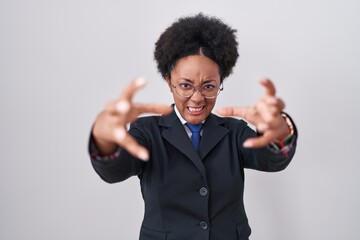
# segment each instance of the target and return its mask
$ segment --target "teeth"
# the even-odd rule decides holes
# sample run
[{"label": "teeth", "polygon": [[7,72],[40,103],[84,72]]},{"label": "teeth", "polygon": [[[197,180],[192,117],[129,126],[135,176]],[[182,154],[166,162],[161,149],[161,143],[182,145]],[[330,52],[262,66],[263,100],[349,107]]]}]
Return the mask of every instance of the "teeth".
[{"label": "teeth", "polygon": [[202,110],[202,107],[196,108],[192,107],[188,107],[189,111],[192,112],[197,112]]}]

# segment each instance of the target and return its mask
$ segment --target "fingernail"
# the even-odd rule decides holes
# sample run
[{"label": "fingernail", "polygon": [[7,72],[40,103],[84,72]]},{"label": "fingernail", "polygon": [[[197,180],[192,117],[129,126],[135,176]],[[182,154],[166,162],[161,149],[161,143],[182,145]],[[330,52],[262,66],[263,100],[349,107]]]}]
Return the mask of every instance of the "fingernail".
[{"label": "fingernail", "polygon": [[273,97],[269,99],[269,104],[277,104],[277,98]]},{"label": "fingernail", "polygon": [[257,127],[257,128],[259,131],[263,131],[267,129],[268,127],[268,125],[264,124],[259,124]]},{"label": "fingernail", "polygon": [[243,143],[243,147],[248,148],[252,147],[254,145],[250,142],[246,141]]},{"label": "fingernail", "polygon": [[140,87],[146,84],[147,80],[143,77],[138,77],[135,81],[136,85],[139,87]]},{"label": "fingernail", "polygon": [[116,105],[116,110],[120,113],[127,113],[129,111],[130,107],[130,106],[129,102],[125,101],[119,101]]},{"label": "fingernail", "polygon": [[120,128],[116,128],[118,129],[115,129],[114,134],[116,139],[121,140],[123,140],[125,138],[126,134],[125,130]]},{"label": "fingernail", "polygon": [[142,150],[143,151],[139,151],[138,154],[138,158],[144,161],[148,161],[149,160],[149,156],[147,152]]}]

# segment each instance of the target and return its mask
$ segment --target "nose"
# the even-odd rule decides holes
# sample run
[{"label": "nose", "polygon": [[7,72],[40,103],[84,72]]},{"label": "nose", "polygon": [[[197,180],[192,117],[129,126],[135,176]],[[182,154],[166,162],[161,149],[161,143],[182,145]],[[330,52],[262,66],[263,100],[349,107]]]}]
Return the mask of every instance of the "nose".
[{"label": "nose", "polygon": [[199,102],[204,100],[204,98],[201,92],[201,89],[196,89],[192,96],[191,95],[191,100],[195,102]]}]

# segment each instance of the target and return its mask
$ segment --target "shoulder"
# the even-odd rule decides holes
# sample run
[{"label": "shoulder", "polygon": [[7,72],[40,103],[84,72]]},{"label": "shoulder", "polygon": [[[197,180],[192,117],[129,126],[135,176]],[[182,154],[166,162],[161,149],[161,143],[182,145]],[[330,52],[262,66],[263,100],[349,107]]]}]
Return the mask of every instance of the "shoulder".
[{"label": "shoulder", "polygon": [[142,129],[151,128],[155,126],[158,126],[159,118],[159,116],[144,116],[146,117],[141,117],[139,118],[135,121],[130,124],[130,128],[137,128]]},{"label": "shoulder", "polygon": [[226,129],[229,133],[229,136],[235,136],[237,140],[246,137],[256,136],[256,132],[254,128],[249,126],[249,124],[244,120],[238,118],[230,117],[222,117],[212,114],[212,118],[216,121],[217,121],[219,125]]},{"label": "shoulder", "polygon": [[230,129],[228,130],[235,129],[242,129],[248,127],[248,123],[245,121],[244,120],[232,117],[223,117],[213,114],[211,114],[211,116],[212,120],[217,122],[224,127]]},{"label": "shoulder", "polygon": [[145,117],[141,117],[139,118],[135,121],[130,124],[129,132],[134,138],[138,140],[138,142],[145,142],[147,143],[143,145],[148,145],[154,137],[159,139],[160,133],[158,122],[159,118],[158,116],[147,116]]}]

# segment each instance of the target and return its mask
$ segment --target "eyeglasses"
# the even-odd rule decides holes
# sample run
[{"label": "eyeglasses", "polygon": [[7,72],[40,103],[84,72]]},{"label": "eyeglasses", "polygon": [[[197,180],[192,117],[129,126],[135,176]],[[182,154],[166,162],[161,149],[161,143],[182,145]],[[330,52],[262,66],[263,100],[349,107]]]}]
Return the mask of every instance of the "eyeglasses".
[{"label": "eyeglasses", "polygon": [[171,84],[173,88],[175,88],[176,93],[180,96],[186,98],[190,98],[198,89],[204,98],[211,99],[216,98],[223,89],[223,85],[218,86],[217,84],[211,83],[206,83],[198,87],[195,87],[195,85],[191,83],[187,82],[182,82],[175,85]]}]

